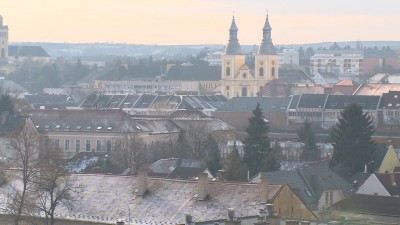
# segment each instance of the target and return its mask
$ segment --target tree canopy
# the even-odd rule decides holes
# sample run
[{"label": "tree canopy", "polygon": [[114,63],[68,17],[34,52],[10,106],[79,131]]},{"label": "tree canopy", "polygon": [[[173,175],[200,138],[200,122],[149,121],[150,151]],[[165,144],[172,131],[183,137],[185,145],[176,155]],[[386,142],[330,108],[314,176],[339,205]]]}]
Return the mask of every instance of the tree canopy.
[{"label": "tree canopy", "polygon": [[333,143],[334,150],[331,162],[331,167],[334,167],[345,173],[350,174],[363,171],[366,164],[368,164],[373,158],[376,143],[371,138],[371,136],[374,132],[373,122],[371,118],[367,113],[363,113],[362,108],[357,104],[351,104],[342,111],[337,124],[331,129],[330,137]]},{"label": "tree canopy", "polygon": [[303,160],[317,160],[320,158],[318,149],[316,145],[316,142],[314,130],[313,131],[312,124],[307,120],[306,120],[303,125],[298,131],[297,136],[298,134],[298,141],[304,143],[302,157]]},{"label": "tree canopy", "polygon": [[263,116],[262,111],[260,104],[257,104],[256,108],[253,111],[253,116],[249,120],[249,125],[246,129],[247,134],[248,134],[244,142],[244,160],[249,170],[251,176],[252,176],[261,171],[271,171],[279,169],[279,163],[276,162],[277,160],[270,146],[270,141],[268,137],[269,127],[268,123]]},{"label": "tree canopy", "polygon": [[247,178],[247,169],[245,164],[239,153],[239,152],[237,148],[236,142],[235,140],[232,152],[228,155],[226,159],[224,168],[223,179],[230,181],[245,181]]}]

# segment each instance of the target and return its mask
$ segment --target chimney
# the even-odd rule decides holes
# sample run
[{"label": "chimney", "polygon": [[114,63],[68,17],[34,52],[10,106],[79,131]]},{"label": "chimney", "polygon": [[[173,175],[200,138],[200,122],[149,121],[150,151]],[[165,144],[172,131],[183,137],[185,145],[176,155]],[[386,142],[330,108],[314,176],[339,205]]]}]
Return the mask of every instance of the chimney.
[{"label": "chimney", "polygon": [[208,195],[208,174],[206,173],[200,173],[198,179],[197,196],[197,200],[200,201],[204,201]]},{"label": "chimney", "polygon": [[235,216],[234,209],[232,208],[228,208],[228,219],[229,220],[225,221],[225,225],[241,225],[241,221],[236,219]]},{"label": "chimney", "polygon": [[395,181],[395,177],[394,170],[391,174],[390,172],[390,181],[392,186],[397,186],[396,182]]},{"label": "chimney", "polygon": [[1,125],[5,126],[4,125],[8,122],[7,121],[9,115],[9,112],[7,111],[5,111],[1,113]]},{"label": "chimney", "polygon": [[269,199],[268,196],[268,191],[269,185],[268,178],[266,176],[262,175],[260,177],[261,182],[260,185],[260,191],[261,195],[260,202],[265,203],[267,203]]},{"label": "chimney", "polygon": [[185,216],[185,225],[189,225],[193,224],[192,217],[190,214],[186,213]]},{"label": "chimney", "polygon": [[116,225],[124,225],[124,221],[122,219],[118,219],[116,223]]},{"label": "chimney", "polygon": [[148,190],[147,172],[147,170],[145,169],[140,169],[138,172],[138,184],[136,192],[137,197],[138,196],[144,196]]}]

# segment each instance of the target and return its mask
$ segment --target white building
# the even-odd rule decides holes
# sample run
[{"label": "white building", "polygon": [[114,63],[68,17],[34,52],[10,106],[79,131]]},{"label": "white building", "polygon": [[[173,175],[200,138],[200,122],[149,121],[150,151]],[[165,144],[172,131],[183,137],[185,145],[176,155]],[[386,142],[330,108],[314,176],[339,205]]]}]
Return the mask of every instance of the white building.
[{"label": "white building", "polygon": [[299,66],[299,52],[296,50],[291,48],[289,49],[283,49],[283,51],[277,53],[279,57],[279,62],[278,60],[279,66],[288,65],[295,66]]},{"label": "white building", "polygon": [[362,65],[364,56],[363,50],[357,50],[352,49],[348,50],[317,50],[315,54],[310,58],[310,64],[311,74],[323,72],[332,72],[338,75],[353,75],[358,76],[363,73]]},{"label": "white building", "polygon": [[3,19],[1,15],[0,16],[0,61],[7,61],[8,57],[8,26],[4,25],[3,24]]}]

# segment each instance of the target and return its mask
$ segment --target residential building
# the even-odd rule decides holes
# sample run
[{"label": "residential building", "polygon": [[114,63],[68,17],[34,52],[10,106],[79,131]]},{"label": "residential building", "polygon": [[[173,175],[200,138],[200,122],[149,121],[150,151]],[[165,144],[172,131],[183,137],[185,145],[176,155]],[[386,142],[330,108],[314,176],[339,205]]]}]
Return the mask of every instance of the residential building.
[{"label": "residential building", "polygon": [[387,93],[383,93],[381,99],[379,106],[378,113],[378,115],[379,123],[383,123],[385,125],[390,125],[399,126],[400,128],[400,91],[390,91]]},{"label": "residential building", "polygon": [[250,180],[251,183],[260,183],[260,176],[266,176],[271,183],[278,184],[288,184],[311,210],[319,216],[329,207],[339,201],[353,194],[354,190],[352,184],[342,178],[329,168],[329,160],[326,161],[314,162],[307,165],[303,168],[298,168],[292,171],[261,172]]},{"label": "residential building", "polygon": [[208,52],[206,58],[205,56],[204,61],[205,61],[209,63],[209,66],[216,66],[220,67],[222,62],[221,59],[221,57],[223,53],[223,51],[217,51],[215,52]]},{"label": "residential building", "polygon": [[363,70],[362,66],[363,66],[364,53],[362,50],[352,49],[347,50],[343,49],[342,50],[338,49],[332,50],[317,50],[314,55],[310,59],[310,66],[311,74],[314,74],[324,72],[331,72],[337,75],[342,74],[355,76],[359,76],[363,74]]},{"label": "residential building", "polygon": [[154,144],[161,142],[167,142],[176,141],[180,129],[171,122],[167,120],[135,120],[131,118],[125,113],[120,110],[99,111],[93,110],[32,110],[24,112],[31,118],[34,125],[40,133],[45,136],[45,148],[52,150],[57,154],[64,158],[70,158],[80,152],[110,152],[115,150],[123,139],[128,136],[140,138],[150,148]]},{"label": "residential building", "polygon": [[278,79],[279,68],[278,59],[271,37],[271,33],[272,29],[269,22],[268,14],[263,29],[263,39],[257,54],[255,56],[255,65],[248,65],[246,62],[246,57],[242,52],[237,36],[238,30],[234,16],[229,31],[229,41],[224,53],[222,56],[221,82],[221,93],[228,98],[239,97],[252,97],[257,96],[263,86],[269,81],[274,79]]},{"label": "residential building", "polygon": [[311,122],[322,124],[323,120],[323,111],[328,95],[324,94],[303,94],[299,96],[293,96],[289,105],[287,112],[287,123],[288,125],[296,123],[303,123],[307,120]]},{"label": "residential building", "polygon": [[290,48],[286,49],[284,49],[280,52],[277,53],[279,57],[279,61],[278,59],[279,65],[280,67],[287,66],[294,67],[298,67],[299,65],[299,53],[296,49]]}]

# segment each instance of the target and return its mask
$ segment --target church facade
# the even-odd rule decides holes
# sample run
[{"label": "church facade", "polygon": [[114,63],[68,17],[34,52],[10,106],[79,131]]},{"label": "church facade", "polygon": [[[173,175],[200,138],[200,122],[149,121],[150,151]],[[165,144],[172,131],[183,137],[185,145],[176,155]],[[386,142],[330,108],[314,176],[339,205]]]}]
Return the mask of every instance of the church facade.
[{"label": "church facade", "polygon": [[252,97],[257,96],[262,87],[268,82],[274,79],[278,79],[278,56],[272,41],[271,34],[272,29],[269,22],[268,14],[263,29],[263,39],[259,49],[255,57],[254,65],[249,65],[246,61],[246,55],[242,53],[240,44],[237,37],[238,29],[235,22],[234,16],[229,31],[229,40],[224,53],[221,58],[221,91],[223,95],[229,98],[236,97]]}]

